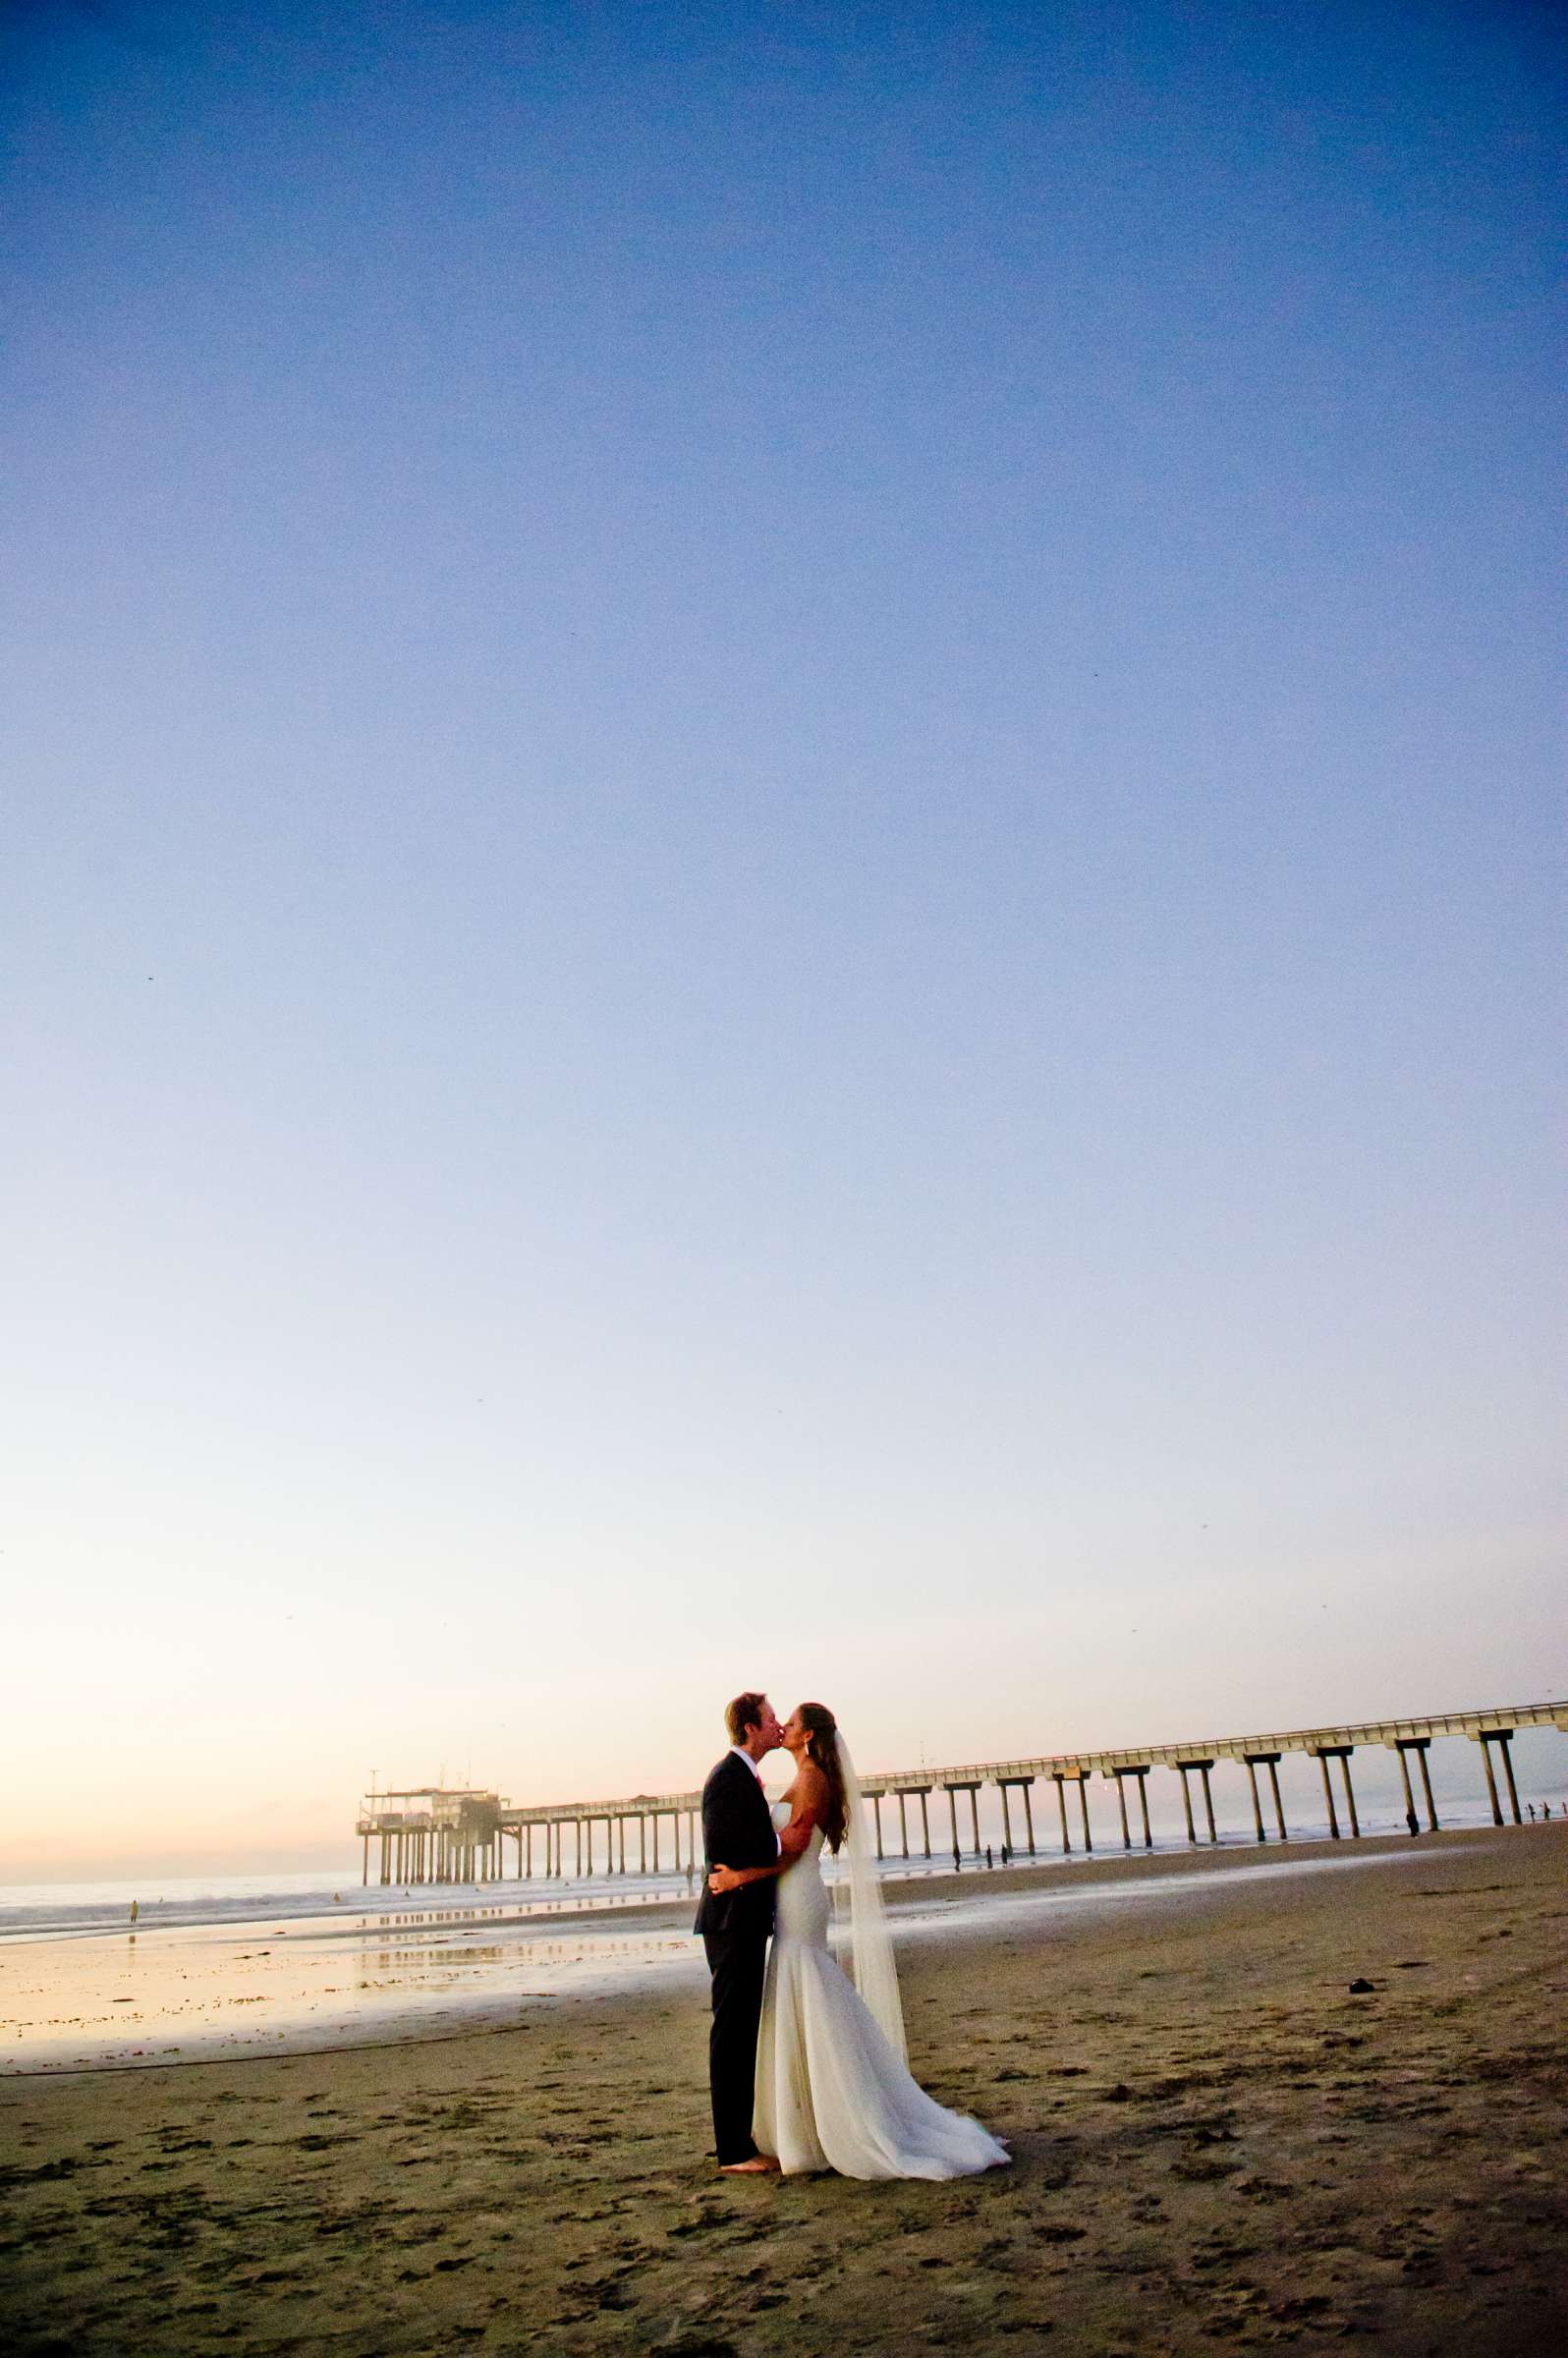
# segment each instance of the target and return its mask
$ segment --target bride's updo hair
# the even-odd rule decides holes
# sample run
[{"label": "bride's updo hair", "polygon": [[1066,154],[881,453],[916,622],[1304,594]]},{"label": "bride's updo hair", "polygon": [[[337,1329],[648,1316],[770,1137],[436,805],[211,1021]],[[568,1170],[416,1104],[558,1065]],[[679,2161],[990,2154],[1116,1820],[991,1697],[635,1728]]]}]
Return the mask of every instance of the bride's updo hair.
[{"label": "bride's updo hair", "polygon": [[807,1735],[806,1755],[827,1779],[828,1795],[821,1822],[825,1841],[830,1851],[836,1854],[844,1841],[848,1821],[848,1808],[843,1776],[838,1758],[836,1718],[830,1710],[820,1703],[810,1702],[797,1706],[797,1716]]}]

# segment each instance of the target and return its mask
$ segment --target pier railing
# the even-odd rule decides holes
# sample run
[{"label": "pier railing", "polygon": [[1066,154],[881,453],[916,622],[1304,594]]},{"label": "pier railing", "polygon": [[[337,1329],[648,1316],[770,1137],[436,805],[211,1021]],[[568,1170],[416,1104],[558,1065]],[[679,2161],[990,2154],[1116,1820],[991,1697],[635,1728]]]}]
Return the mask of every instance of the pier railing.
[{"label": "pier railing", "polygon": [[[1265,1769],[1276,1839],[1289,1839],[1277,1770],[1286,1753],[1316,1758],[1321,1772],[1330,1836],[1343,1834],[1330,1764],[1338,1766],[1350,1834],[1362,1833],[1350,1765],[1356,1749],[1381,1747],[1398,1756],[1409,1829],[1439,1830],[1427,1758],[1431,1743],[1444,1738],[1465,1737],[1479,1745],[1493,1822],[1507,1824],[1494,1767],[1500,1761],[1513,1825],[1523,1823],[1510,1747],[1519,1728],[1548,1726],[1568,1734],[1568,1700],[1256,1734],[1085,1751],[866,1775],[861,1783],[874,1815],[877,1856],[886,1857],[882,1803],[896,1802],[902,1857],[912,1857],[909,1804],[919,1803],[921,1857],[932,1857],[929,1805],[934,1793],[946,1794],[953,1860],[981,1853],[978,1796],[989,1785],[999,1792],[1006,1855],[1036,1855],[1032,1793],[1036,1783],[1054,1786],[1063,1853],[1073,1851],[1066,1793],[1076,1788],[1083,1848],[1093,1849],[1086,1787],[1095,1775],[1116,1783],[1123,1848],[1134,1847],[1127,1786],[1137,1794],[1143,1846],[1152,1847],[1146,1779],[1158,1767],[1180,1776],[1188,1841],[1200,1841],[1192,1779],[1197,1778],[1207,1839],[1218,1841],[1209,1773],[1220,1760],[1242,1764],[1248,1770],[1256,1839],[1269,1840],[1258,1771]],[[504,1881],[506,1844],[516,1842],[516,1879],[531,1880],[536,1871],[548,1879],[567,1875],[567,1836],[571,1835],[575,1876],[592,1872],[595,1829],[604,1827],[602,1873],[660,1873],[661,1827],[669,1822],[671,1864],[692,1873],[699,1853],[699,1790],[519,1806],[489,1790],[424,1787],[370,1794],[362,1805],[355,1828],[364,1843],[363,1879],[368,1884],[373,1842],[382,1885]],[[1020,1808],[1023,1844],[1014,1846],[1013,1807]],[[628,1828],[636,1828],[638,1860],[629,1862]],[[1410,1773],[1414,1761],[1421,1787],[1421,1811]]]}]

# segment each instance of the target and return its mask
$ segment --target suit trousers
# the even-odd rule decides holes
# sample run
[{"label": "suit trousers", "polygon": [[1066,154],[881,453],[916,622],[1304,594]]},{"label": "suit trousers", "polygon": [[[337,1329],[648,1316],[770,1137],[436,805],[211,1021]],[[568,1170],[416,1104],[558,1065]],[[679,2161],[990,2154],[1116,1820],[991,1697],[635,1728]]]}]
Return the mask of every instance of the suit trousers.
[{"label": "suit trousers", "polygon": [[753,2158],[757,2152],[752,2135],[756,2054],[765,1974],[768,1929],[745,1926],[732,1933],[704,1935],[704,1946],[712,1983],[712,2017],[709,2048],[711,2105],[716,2155],[720,2166]]}]

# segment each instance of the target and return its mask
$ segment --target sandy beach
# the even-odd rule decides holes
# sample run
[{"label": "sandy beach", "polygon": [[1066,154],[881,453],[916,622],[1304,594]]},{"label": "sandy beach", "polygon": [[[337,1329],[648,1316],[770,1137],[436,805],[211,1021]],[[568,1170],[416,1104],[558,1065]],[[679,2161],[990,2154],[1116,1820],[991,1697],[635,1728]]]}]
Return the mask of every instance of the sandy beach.
[{"label": "sandy beach", "polygon": [[[0,2328],[25,2358],[205,2352],[665,2352],[680,2358],[820,2358],[843,2350],[1080,2351],[1098,2354],[1335,2347],[1354,2338],[1401,2358],[1525,2358],[1568,2348],[1568,1826],[1361,1844],[1353,1872],[1258,1877],[1249,1852],[1078,1868],[1129,1896],[1102,1910],[1033,1905],[1040,1875],[987,1878],[986,1902],[900,1943],[913,2067],[941,2100],[975,2111],[1013,2144],[1013,2170],[949,2186],[719,2179],[706,2159],[705,2012],[692,1977],[616,1995],[541,1997],[513,2024],[377,2046],[0,2080]],[[974,1897],[974,1877],[912,1894],[911,1907]]]}]

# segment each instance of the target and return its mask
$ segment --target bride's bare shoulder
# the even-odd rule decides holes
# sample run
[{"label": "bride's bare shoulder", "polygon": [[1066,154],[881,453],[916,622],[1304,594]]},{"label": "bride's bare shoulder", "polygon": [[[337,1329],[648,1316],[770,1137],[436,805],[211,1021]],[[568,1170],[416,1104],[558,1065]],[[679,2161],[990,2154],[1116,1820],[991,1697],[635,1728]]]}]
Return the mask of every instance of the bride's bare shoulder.
[{"label": "bride's bare shoulder", "polygon": [[828,1780],[823,1770],[813,1762],[808,1760],[801,1762],[792,1789],[792,1797],[797,1804],[813,1804],[826,1794],[828,1787]]}]

